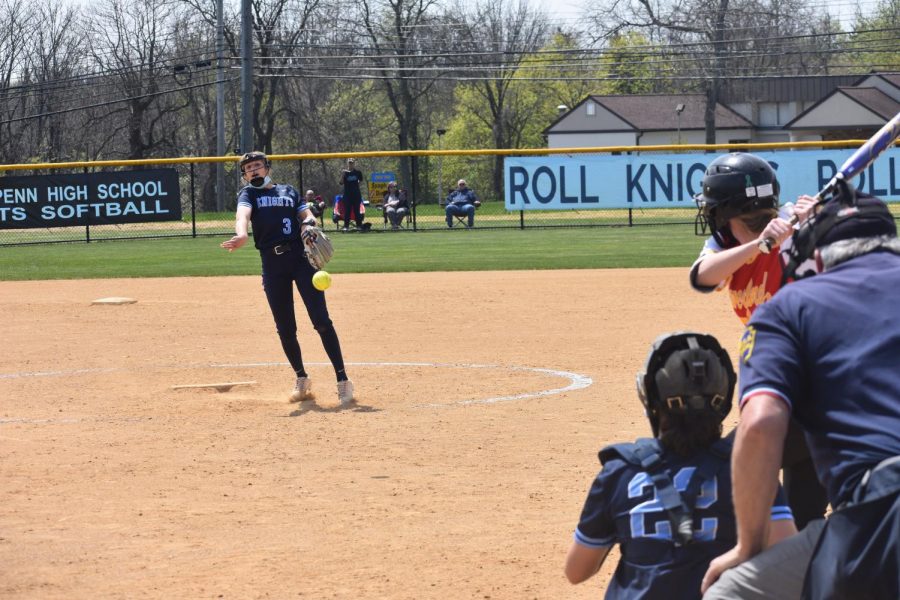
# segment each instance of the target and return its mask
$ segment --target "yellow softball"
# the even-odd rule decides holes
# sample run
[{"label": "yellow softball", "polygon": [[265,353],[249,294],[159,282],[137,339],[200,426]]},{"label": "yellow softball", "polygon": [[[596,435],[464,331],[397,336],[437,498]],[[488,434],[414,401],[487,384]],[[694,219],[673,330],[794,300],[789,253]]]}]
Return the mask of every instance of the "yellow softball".
[{"label": "yellow softball", "polygon": [[332,279],[329,273],[323,270],[321,270],[316,272],[312,278],[312,282],[314,287],[318,290],[323,291],[327,289],[331,286]]}]

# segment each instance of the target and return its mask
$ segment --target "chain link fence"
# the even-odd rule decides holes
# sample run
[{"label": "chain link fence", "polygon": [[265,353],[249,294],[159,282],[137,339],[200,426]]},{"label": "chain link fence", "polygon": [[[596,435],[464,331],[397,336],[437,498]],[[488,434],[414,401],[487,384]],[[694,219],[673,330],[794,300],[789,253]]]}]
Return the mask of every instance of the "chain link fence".
[{"label": "chain link fence", "polygon": [[[675,147],[546,150],[516,151],[442,151],[376,152],[356,154],[356,168],[362,171],[369,188],[363,190],[366,230],[373,233],[400,234],[411,231],[449,231],[444,202],[448,193],[462,177],[482,202],[474,216],[474,228],[488,230],[542,228],[627,227],[674,225],[697,228],[697,209],[692,201],[681,201],[669,207],[662,197],[661,207],[646,207],[636,202],[636,208],[508,211],[504,205],[502,184],[503,154],[520,156],[524,154],[647,154],[683,151],[686,147]],[[115,172],[131,169],[175,168],[177,174],[183,216],[177,221],[123,224],[85,224],[74,227],[54,227],[23,229],[0,228],[0,245],[11,245],[111,240],[231,235],[233,231],[236,196],[242,185],[236,157],[223,158],[192,158],[55,165],[7,165],[0,168],[8,176]],[[334,218],[335,197],[341,192],[340,176],[349,154],[272,156],[274,182],[292,184],[301,195],[311,189],[327,206],[320,218],[325,231],[341,231],[343,223]],[[389,180],[395,180],[407,193],[412,206],[403,228],[393,231],[381,210],[382,194]],[[400,174],[404,169],[411,174],[407,183]],[[454,230],[462,228],[462,222],[453,220]],[[725,151],[727,147],[695,147]],[[0,210],[9,209],[9,204],[0,204]],[[892,209],[897,214],[898,204],[892,204]]]}]

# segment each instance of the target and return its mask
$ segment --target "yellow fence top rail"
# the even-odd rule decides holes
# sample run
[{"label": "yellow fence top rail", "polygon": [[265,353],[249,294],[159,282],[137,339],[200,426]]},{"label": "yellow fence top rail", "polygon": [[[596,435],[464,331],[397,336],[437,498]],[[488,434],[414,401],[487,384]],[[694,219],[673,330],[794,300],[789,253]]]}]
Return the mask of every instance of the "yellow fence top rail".
[{"label": "yellow fence top rail", "polygon": [[[347,152],[296,154],[277,154],[268,156],[272,161],[290,161],[382,157],[423,156],[478,156],[501,155],[530,156],[554,155],[591,154],[619,152],[650,152],[725,151],[735,148],[743,150],[783,150],[813,148],[836,148],[861,146],[867,140],[839,140],[827,141],[760,143],[624,146],[613,146],[582,148],[553,148],[426,150]],[[0,165],[0,171],[42,170],[111,167],[121,167],[202,163],[233,163],[239,160],[239,155],[218,157],[188,157],[129,160],[78,161],[54,163],[27,163]]]}]

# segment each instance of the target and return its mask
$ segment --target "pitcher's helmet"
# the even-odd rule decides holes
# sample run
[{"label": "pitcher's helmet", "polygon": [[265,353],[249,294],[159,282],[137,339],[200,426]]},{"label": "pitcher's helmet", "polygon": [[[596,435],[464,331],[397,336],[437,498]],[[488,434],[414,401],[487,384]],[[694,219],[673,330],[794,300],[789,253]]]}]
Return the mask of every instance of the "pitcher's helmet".
[{"label": "pitcher's helmet", "polygon": [[267,169],[272,165],[265,153],[258,151],[251,151],[242,155],[239,164],[240,171],[243,173],[245,164],[255,161],[263,161]]}]

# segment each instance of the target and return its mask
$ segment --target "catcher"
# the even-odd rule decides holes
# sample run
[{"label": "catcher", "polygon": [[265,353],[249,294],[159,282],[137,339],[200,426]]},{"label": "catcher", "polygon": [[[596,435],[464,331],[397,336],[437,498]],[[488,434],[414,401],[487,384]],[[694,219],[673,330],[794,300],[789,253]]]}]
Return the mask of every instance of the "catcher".
[{"label": "catcher", "polygon": [[353,385],[347,376],[338,337],[328,312],[324,293],[312,285],[312,276],[327,264],[333,253],[332,245],[320,228],[307,205],[292,186],[272,183],[270,159],[262,152],[250,152],[243,155],[240,161],[242,176],[247,185],[239,192],[236,212],[235,235],[220,246],[232,251],[245,245],[248,240],[248,230],[251,223],[255,246],[260,252],[262,264],[262,283],[276,326],[283,350],[297,378],[290,399],[294,403],[311,397],[311,381],[304,367],[298,339],[292,287],[296,285],[314,327],[318,333],[336,373],[338,398],[343,406],[353,401]]},{"label": "catcher", "polygon": [[[737,536],[731,490],[731,437],[721,438],[722,422],[730,410],[736,378],[728,355],[713,336],[698,333],[680,332],[662,336],[653,344],[642,373],[637,376],[638,393],[655,437],[603,448],[599,455],[603,468],[593,480],[566,560],[565,573],[571,583],[581,583],[597,573],[613,545],[620,544],[621,558],[606,593],[606,598],[701,598],[701,580],[711,560],[735,542]],[[769,545],[797,532],[789,510],[780,492],[767,512]]]}]

